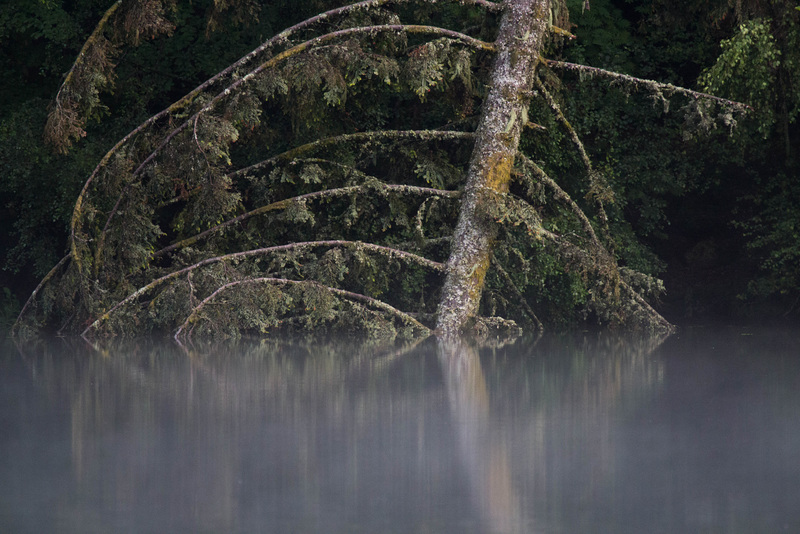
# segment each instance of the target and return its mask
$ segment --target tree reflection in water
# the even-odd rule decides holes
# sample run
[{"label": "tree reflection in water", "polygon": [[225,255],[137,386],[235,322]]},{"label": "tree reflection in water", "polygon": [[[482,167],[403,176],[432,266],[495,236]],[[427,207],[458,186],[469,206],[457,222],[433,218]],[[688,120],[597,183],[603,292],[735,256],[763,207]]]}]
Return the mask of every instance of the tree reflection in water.
[{"label": "tree reflection in water", "polygon": [[[618,413],[656,391],[662,373],[660,360],[648,356],[658,341],[580,335],[513,347],[479,349],[466,343],[431,342],[389,350],[337,342],[256,342],[187,348],[149,343],[96,347],[94,353],[61,345],[47,345],[27,353],[28,374],[51,405],[68,410],[72,479],[55,481],[68,491],[58,492],[48,513],[61,532],[88,532],[96,530],[274,532],[540,532],[569,514],[576,492],[589,501],[609,487],[615,457],[609,429]],[[591,475],[574,481],[565,463],[582,463],[580,472]]]},{"label": "tree reflection in water", "polygon": [[522,518],[519,500],[511,476],[507,447],[501,436],[493,432],[491,427],[489,397],[487,386],[477,349],[464,341],[442,341],[438,343],[438,353],[456,431],[459,448],[468,477],[473,497],[491,532],[496,533],[536,532]]}]

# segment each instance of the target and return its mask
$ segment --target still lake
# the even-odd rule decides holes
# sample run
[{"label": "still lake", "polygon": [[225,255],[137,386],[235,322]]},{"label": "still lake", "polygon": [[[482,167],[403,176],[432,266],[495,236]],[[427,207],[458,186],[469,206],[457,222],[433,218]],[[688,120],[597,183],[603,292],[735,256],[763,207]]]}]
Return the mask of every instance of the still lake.
[{"label": "still lake", "polygon": [[83,342],[59,340],[20,349],[7,344],[0,358],[0,532],[19,533],[259,533],[749,533],[800,532],[800,331],[726,328],[685,330],[663,341],[609,334],[581,333],[518,342],[504,347],[439,346],[433,339],[413,347],[385,349],[331,341],[243,342],[187,348],[144,341],[92,347]]}]

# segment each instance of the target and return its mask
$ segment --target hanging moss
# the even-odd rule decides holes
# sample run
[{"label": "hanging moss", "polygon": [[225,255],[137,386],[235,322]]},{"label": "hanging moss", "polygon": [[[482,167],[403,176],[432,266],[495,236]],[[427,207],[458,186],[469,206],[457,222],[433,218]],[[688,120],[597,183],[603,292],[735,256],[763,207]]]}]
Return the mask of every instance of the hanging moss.
[{"label": "hanging moss", "polygon": [[[618,267],[603,205],[613,201],[613,186],[593,167],[579,137],[545,85],[535,77],[547,39],[565,35],[551,26],[568,27],[561,4],[544,0],[504,3],[475,0],[452,1],[452,8],[502,12],[496,42],[486,42],[460,30],[403,19],[416,12],[395,7],[413,0],[367,0],[320,14],[279,33],[129,133],[101,159],[76,200],[70,228],[69,254],[42,282],[24,308],[15,328],[20,336],[50,329],[96,337],[161,332],[185,340],[193,336],[271,335],[288,330],[346,331],[381,339],[427,335],[434,326],[444,335],[470,328],[481,337],[519,333],[517,324],[537,329],[582,314],[613,325],[666,330],[669,326],[644,299],[658,294],[660,282]],[[533,120],[558,131],[584,166],[583,188],[594,208],[585,213],[567,189],[519,150],[520,134]],[[113,11],[109,12],[76,63],[108,78]],[[81,136],[81,109],[62,99],[53,114],[61,138]],[[592,69],[587,72],[655,91],[662,101],[685,90]],[[149,27],[128,10],[123,28],[129,42],[169,29],[164,21]],[[78,67],[59,95],[75,91]],[[584,70],[577,66],[544,60],[552,69]],[[439,10],[443,2],[416,0]],[[222,2],[215,17],[234,5]],[[246,11],[256,4],[236,3]]]}]

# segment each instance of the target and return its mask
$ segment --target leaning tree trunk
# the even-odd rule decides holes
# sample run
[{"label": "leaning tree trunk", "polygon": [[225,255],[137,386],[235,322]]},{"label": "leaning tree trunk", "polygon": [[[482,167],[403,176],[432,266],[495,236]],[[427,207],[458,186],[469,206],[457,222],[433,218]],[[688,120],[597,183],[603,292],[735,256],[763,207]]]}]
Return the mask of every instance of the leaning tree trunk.
[{"label": "leaning tree trunk", "polygon": [[469,168],[459,217],[453,238],[451,253],[448,263],[448,272],[439,304],[437,329],[441,335],[448,336],[458,334],[470,318],[476,317],[497,231],[495,223],[489,215],[489,208],[499,194],[507,192],[522,129],[526,120],[534,73],[549,22],[551,0],[507,0],[496,45],[498,51],[490,78],[490,90],[483,107],[481,120],[476,133],[476,141]]}]

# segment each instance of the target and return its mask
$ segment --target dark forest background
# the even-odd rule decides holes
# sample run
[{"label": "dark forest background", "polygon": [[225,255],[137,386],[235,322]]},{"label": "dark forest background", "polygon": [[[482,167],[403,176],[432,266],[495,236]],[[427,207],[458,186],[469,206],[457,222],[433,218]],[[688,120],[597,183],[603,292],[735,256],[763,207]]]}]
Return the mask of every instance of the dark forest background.
[{"label": "dark forest background", "polygon": [[[658,307],[667,319],[680,325],[715,321],[760,322],[798,321],[800,312],[800,170],[797,152],[800,99],[800,10],[795,2],[763,0],[731,2],[724,0],[591,0],[589,10],[580,0],[569,2],[573,39],[550,53],[553,57],[707,92],[749,104],[754,111],[732,124],[686,124],[689,114],[602,81],[583,81],[564,75],[559,96],[575,129],[580,133],[596,166],[604,171],[617,195],[610,222],[626,264],[664,279],[667,290]],[[244,2],[249,10],[221,9],[226,3],[209,0],[178,1],[167,16],[174,25],[172,33],[118,51],[112,91],[104,94],[84,137],[63,155],[44,143],[43,132],[51,102],[84,43],[111,2],[107,0],[5,0],[0,9],[0,313],[5,328],[43,275],[64,255],[72,207],[82,185],[103,154],[126,133],[282,29],[341,3],[324,0]],[[563,169],[558,169],[562,149],[554,136],[548,150],[556,175],[569,177],[570,162],[563,156]]]}]

